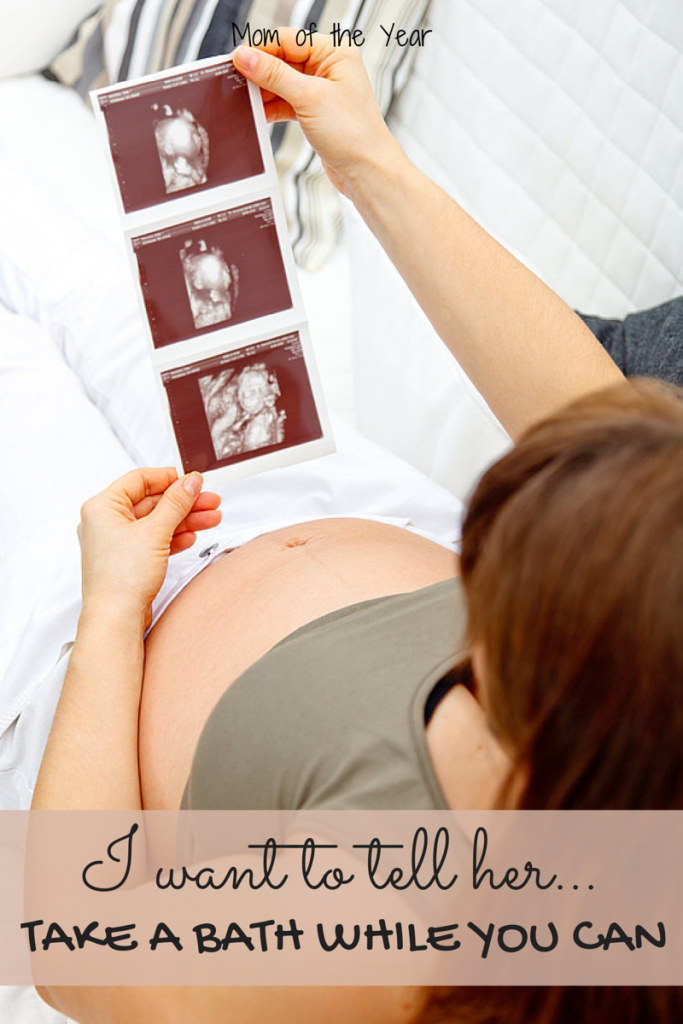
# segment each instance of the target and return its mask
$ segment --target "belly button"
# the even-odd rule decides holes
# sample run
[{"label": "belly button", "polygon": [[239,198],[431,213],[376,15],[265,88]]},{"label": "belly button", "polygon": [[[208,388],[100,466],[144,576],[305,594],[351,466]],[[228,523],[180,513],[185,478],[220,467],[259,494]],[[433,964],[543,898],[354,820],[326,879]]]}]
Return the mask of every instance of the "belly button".
[{"label": "belly button", "polygon": [[303,538],[295,537],[286,541],[286,547],[291,548],[302,546],[306,545],[308,542],[308,538]]}]

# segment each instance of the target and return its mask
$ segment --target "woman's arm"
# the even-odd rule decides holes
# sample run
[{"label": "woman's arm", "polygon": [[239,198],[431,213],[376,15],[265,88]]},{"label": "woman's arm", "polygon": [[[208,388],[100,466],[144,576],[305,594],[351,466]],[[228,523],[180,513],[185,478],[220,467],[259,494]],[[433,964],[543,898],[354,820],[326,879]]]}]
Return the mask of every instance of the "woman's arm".
[{"label": "woman's arm", "polygon": [[118,987],[39,988],[39,994],[53,1008],[84,1024],[136,1024],[148,1021],[152,1024],[185,1024],[189,1021],[199,1021],[203,1024],[260,1024],[276,1021],[280,1024],[372,1024],[414,1024],[426,1002],[427,990],[413,987],[279,987],[275,986],[249,987]]},{"label": "woman's arm", "polygon": [[540,418],[581,395],[623,379],[621,373],[584,324],[565,303],[475,223],[453,200],[413,166],[384,125],[357,47],[333,47],[328,37],[316,36],[312,45],[297,46],[293,30],[281,29],[280,44],[262,52],[241,47],[233,55],[236,66],[263,90],[268,120],[296,118],[319,155],[334,186],[351,199],[396,266],[437,331],[513,438]]},{"label": "woman's arm", "polygon": [[79,536],[82,552],[83,606],[74,647],[34,794],[32,809],[139,809],[141,805],[138,769],[138,714],[144,662],[144,633],[151,620],[151,606],[165,576],[169,555],[192,546],[196,531],[217,525],[219,496],[201,492],[201,476],[193,473],[178,482],[174,469],[134,470],[83,506]]}]

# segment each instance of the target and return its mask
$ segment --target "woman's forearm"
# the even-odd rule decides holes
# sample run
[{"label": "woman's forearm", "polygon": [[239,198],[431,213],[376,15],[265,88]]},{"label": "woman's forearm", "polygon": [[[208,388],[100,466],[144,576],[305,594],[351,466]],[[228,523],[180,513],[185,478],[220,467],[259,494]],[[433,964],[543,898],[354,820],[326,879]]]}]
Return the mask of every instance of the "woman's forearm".
[{"label": "woman's forearm", "polygon": [[139,809],[141,805],[138,769],[138,716],[144,658],[143,625],[138,614],[113,602],[84,607],[57,711],[42,763],[33,799],[32,809]]},{"label": "woman's forearm", "polygon": [[152,622],[152,603],[164,580],[170,554],[188,549],[196,538],[196,532],[218,525],[220,496],[201,491],[202,477],[194,472],[178,481],[174,468],[132,470],[82,506],[79,535],[82,551],[83,609],[63,689],[37,781],[32,808],[37,809],[137,809],[141,807],[138,750],[138,721],[144,663],[144,631]]},{"label": "woman's forearm", "polygon": [[412,164],[395,141],[389,137],[345,184],[345,190],[396,266],[436,330],[513,438],[535,421],[581,395],[622,380],[622,374],[581,320],[558,296],[492,238],[448,196]]}]

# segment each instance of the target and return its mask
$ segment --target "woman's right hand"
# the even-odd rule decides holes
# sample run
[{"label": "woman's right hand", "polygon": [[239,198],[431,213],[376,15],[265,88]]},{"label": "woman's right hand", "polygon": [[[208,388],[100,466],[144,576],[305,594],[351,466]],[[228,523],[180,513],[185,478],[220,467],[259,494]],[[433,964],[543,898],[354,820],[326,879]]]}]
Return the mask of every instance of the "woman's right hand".
[{"label": "woman's right hand", "polygon": [[298,120],[309,142],[320,156],[328,176],[336,188],[343,194],[353,196],[354,182],[375,162],[395,158],[398,146],[386,126],[374,96],[359,47],[352,44],[334,45],[331,37],[317,34],[303,44],[296,44],[296,30],[281,27],[278,31],[279,45],[275,41],[261,49],[240,46],[232,55],[236,69],[261,88],[267,121]]},{"label": "woman's right hand", "polygon": [[202,491],[202,477],[197,473],[191,473],[179,480],[174,468],[136,469],[126,474],[83,505],[78,533],[82,554],[82,583],[84,608],[106,606],[110,611],[119,606],[133,613],[146,629],[150,625],[152,603],[163,582],[170,556],[188,549],[195,541],[197,532],[217,526],[221,518],[218,508],[221,500],[218,494]]}]

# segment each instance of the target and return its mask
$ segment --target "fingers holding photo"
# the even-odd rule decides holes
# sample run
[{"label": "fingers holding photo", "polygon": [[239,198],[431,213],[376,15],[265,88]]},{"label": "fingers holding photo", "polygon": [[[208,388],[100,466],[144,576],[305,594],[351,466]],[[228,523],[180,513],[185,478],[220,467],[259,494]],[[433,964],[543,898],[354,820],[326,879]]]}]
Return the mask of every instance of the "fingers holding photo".
[{"label": "fingers holding photo", "polygon": [[[222,500],[220,495],[214,492],[201,490],[193,505],[190,517],[195,524],[189,528],[195,530],[210,529],[220,522],[221,514],[218,510]],[[146,495],[139,501],[135,503],[132,509],[136,519],[143,519],[152,512],[162,498],[164,490],[157,493]],[[194,518],[198,513],[210,513],[210,515]],[[174,470],[175,480],[177,476]]]},{"label": "fingers holding photo", "polygon": [[176,528],[170,543],[170,554],[175,555],[191,548],[196,541],[197,533],[206,530],[211,529],[219,525],[222,515],[218,507],[221,500],[220,496],[212,492],[201,492],[191,511],[186,517]]},{"label": "fingers holding photo", "polygon": [[244,76],[260,87],[267,119],[271,121],[297,119],[311,145],[321,158],[334,185],[343,193],[364,160],[371,160],[392,139],[381,115],[358,45],[346,42],[337,45],[330,36],[314,34],[298,44],[299,33],[292,29],[279,28],[272,40],[260,47],[239,46],[232,55],[234,65]]},{"label": "fingers holding photo", "polygon": [[168,468],[132,470],[83,505],[78,533],[81,545],[84,601],[104,599],[107,603],[118,599],[140,611],[145,622],[149,620],[151,604],[163,582],[169,556],[188,549],[194,542],[198,531],[212,528],[220,522],[220,496],[211,492],[202,492],[202,476],[198,473],[191,473],[178,480],[176,469]]}]

